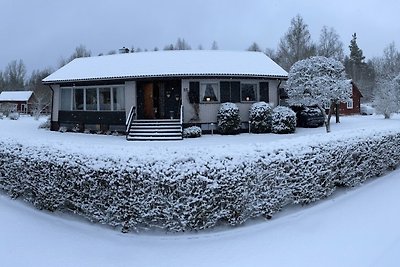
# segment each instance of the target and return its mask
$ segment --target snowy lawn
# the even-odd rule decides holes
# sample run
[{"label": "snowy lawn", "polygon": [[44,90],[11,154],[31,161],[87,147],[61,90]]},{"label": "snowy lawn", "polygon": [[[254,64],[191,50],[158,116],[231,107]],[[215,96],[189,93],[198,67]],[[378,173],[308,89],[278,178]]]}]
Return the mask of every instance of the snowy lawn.
[{"label": "snowy lawn", "polygon": [[[342,191],[329,199],[303,209],[298,208],[282,212],[268,222],[248,223],[244,226],[219,232],[179,235],[122,234],[104,227],[90,224],[71,216],[38,211],[23,203],[0,196],[0,266],[213,266],[397,266],[400,258],[397,254],[400,249],[400,215],[397,211],[400,200],[400,170],[386,176],[372,181],[357,189]],[[310,129],[297,129],[297,133],[292,135],[266,135],[244,134],[237,136],[204,136],[199,139],[189,139],[177,142],[128,142],[122,137],[51,132],[37,129],[38,122],[24,116],[19,121],[0,120],[0,139],[39,147],[44,146],[73,153],[101,154],[118,157],[171,157],[178,152],[245,155],[261,146],[288,147],[298,144],[311,143],[361,133],[368,134],[375,131],[399,130],[400,117],[385,121],[377,116],[342,118],[342,124],[332,124],[332,134],[325,134],[324,128]]]}]

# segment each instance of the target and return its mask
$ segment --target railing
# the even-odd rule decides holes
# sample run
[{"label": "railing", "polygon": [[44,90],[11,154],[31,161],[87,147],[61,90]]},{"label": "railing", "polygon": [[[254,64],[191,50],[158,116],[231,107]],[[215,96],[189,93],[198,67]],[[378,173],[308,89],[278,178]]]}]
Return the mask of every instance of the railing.
[{"label": "railing", "polygon": [[182,126],[183,122],[183,105],[181,105],[180,108],[180,123]]},{"label": "railing", "polygon": [[129,113],[128,117],[126,121],[126,134],[128,134],[130,125],[131,125],[133,119],[136,115],[136,107],[134,106],[132,106]]}]

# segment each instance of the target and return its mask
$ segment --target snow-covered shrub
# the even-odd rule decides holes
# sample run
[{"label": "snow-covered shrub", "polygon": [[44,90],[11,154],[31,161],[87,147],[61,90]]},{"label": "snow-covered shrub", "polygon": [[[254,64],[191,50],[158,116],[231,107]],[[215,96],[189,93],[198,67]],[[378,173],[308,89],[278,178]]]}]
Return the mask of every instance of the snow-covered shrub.
[{"label": "snow-covered shrub", "polygon": [[355,186],[363,183],[366,179],[382,175],[386,170],[395,168],[400,162],[400,130],[377,133],[368,136],[362,133],[345,137],[338,137],[328,141],[314,142],[289,148],[275,149],[264,148],[245,154],[231,155],[225,152],[219,155],[199,154],[195,157],[190,153],[172,157],[152,157],[126,159],[91,155],[73,154],[50,147],[41,147],[25,145],[16,142],[0,140],[0,190],[15,198],[19,197],[40,209],[52,211],[69,211],[84,217],[91,221],[112,226],[125,231],[157,228],[175,232],[188,231],[196,231],[224,224],[231,225],[239,225],[249,219],[262,216],[268,218],[288,205],[310,203],[327,197],[339,186]]},{"label": "snow-covered shrub", "polygon": [[294,111],[287,107],[282,106],[278,106],[273,109],[272,116],[272,132],[274,133],[283,134],[294,133],[296,128],[296,114]]},{"label": "snow-covered shrub", "polygon": [[221,104],[221,105],[218,111],[217,116],[217,122],[218,130],[219,130],[221,134],[235,134],[239,133],[241,120],[240,121],[239,109],[236,104],[228,102]]},{"label": "snow-covered shrub", "polygon": [[183,137],[186,138],[194,138],[201,137],[202,133],[202,131],[200,127],[196,126],[190,126],[192,127],[185,128],[183,131]]},{"label": "snow-covered shrub", "polygon": [[38,128],[43,129],[50,129],[51,124],[50,117],[48,117],[45,122],[40,123],[40,124]]},{"label": "snow-covered shrub", "polygon": [[249,112],[250,128],[251,132],[256,133],[267,133],[271,132],[272,120],[272,109],[270,105],[265,102],[257,102],[252,105]]},{"label": "snow-covered shrub", "polygon": [[8,114],[8,118],[12,120],[18,120],[20,116],[21,115],[17,112],[12,112]]},{"label": "snow-covered shrub", "polygon": [[59,130],[57,131],[64,133],[68,131],[68,128],[64,126],[59,127]]}]

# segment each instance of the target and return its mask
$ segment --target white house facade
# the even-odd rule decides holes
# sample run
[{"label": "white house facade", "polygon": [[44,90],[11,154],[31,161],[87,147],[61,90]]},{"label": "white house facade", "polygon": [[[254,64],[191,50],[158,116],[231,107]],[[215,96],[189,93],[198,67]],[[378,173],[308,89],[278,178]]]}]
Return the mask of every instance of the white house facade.
[{"label": "white house facade", "polygon": [[[221,103],[232,102],[238,105],[244,128],[249,116],[249,108],[253,102],[264,101],[274,106],[279,104],[280,87],[287,78],[287,72],[261,52],[237,51],[221,51],[187,50],[185,51],[163,51],[135,53],[83,58],[76,59],[44,79],[43,83],[49,85],[53,93],[53,101],[51,117],[52,130],[57,130],[61,127],[77,127],[82,129],[95,129],[104,131],[123,130],[129,131],[135,125],[141,122],[150,125],[159,125],[158,130],[150,136],[146,134],[144,128],[138,130],[135,138],[131,134],[132,140],[155,139],[162,134],[163,123],[175,122],[182,126],[196,124],[206,131],[217,122],[217,111]],[[168,136],[168,127],[165,125],[164,136]]]}]

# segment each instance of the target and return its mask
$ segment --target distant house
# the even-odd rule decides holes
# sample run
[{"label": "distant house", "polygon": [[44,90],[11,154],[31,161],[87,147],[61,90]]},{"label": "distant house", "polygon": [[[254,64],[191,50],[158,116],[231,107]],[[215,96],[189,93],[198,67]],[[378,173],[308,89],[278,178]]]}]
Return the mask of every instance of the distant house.
[{"label": "distant house", "polygon": [[164,51],[123,54],[76,59],[44,79],[43,83],[51,87],[53,94],[51,129],[57,130],[61,127],[77,127],[81,130],[90,129],[105,131],[126,128],[129,140],[181,139],[182,126],[192,124],[200,125],[205,131],[216,125],[218,108],[222,102],[233,102],[238,105],[244,128],[248,122],[249,110],[252,103],[259,101],[269,102],[274,106],[279,105],[279,94],[281,83],[287,79],[287,72],[263,53],[244,51],[223,51],[188,50],[184,51]]},{"label": "distant house", "polygon": [[6,104],[11,105],[10,109],[21,113],[30,113],[32,109],[32,106],[34,102],[34,95],[32,91],[2,91],[0,94],[0,104]]},{"label": "distant house", "polygon": [[352,115],[361,114],[360,108],[361,102],[361,97],[363,97],[361,93],[356,84],[352,81],[351,80],[352,88],[352,93],[351,100],[345,103],[340,103],[339,108],[339,113],[342,115]]}]

